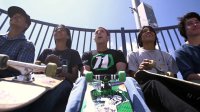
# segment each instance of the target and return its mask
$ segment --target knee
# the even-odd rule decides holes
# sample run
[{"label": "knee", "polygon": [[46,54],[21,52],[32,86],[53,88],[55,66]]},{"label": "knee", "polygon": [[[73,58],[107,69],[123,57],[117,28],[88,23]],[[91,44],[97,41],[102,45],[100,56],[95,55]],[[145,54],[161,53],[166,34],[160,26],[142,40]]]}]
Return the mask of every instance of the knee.
[{"label": "knee", "polygon": [[132,81],[131,82],[137,83],[137,82],[134,78],[130,77],[126,77],[126,81],[128,82]]},{"label": "knee", "polygon": [[84,77],[79,77],[76,81],[74,85],[74,86],[78,86],[78,85],[82,86],[86,86],[86,78]]},{"label": "knee", "polygon": [[126,79],[125,83],[133,84],[139,86],[138,82],[133,78],[131,77],[126,77]]},{"label": "knee", "polygon": [[149,82],[153,84],[156,84],[161,83],[159,81],[155,80],[150,80]]},{"label": "knee", "polygon": [[164,87],[164,86],[160,81],[154,80],[150,80],[144,84],[145,86],[149,88],[149,87],[153,89],[165,88]]},{"label": "knee", "polygon": [[154,80],[150,80],[150,82],[153,86],[157,86],[160,85],[158,86],[163,85],[160,81]]},{"label": "knee", "polygon": [[84,77],[79,77],[76,81],[75,83],[85,83],[86,82],[86,78]]},{"label": "knee", "polygon": [[135,79],[131,77],[127,77],[125,83],[125,84],[127,87],[136,88],[137,90],[140,89],[140,85],[138,83]]}]

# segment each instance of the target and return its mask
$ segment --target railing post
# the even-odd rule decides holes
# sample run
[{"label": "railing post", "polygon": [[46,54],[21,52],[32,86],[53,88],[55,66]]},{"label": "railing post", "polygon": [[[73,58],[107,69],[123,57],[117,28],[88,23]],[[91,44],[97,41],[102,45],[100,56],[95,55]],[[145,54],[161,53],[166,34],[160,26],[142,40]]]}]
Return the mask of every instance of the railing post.
[{"label": "railing post", "polygon": [[124,27],[121,27],[121,33],[122,43],[122,47],[123,53],[125,57],[127,56],[127,52],[126,45],[125,32]]},{"label": "railing post", "polygon": [[4,20],[0,27],[0,31],[6,22],[8,18],[8,15]]}]

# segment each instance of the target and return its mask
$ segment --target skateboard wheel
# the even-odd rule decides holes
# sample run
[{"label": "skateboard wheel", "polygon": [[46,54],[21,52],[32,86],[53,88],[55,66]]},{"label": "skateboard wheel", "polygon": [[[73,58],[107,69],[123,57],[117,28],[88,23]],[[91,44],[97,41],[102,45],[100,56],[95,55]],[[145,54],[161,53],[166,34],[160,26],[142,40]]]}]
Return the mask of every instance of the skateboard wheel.
[{"label": "skateboard wheel", "polygon": [[175,77],[173,73],[171,72],[166,72],[166,75],[171,77]]},{"label": "skateboard wheel", "polygon": [[0,57],[0,69],[6,69],[7,67],[7,62],[9,59],[10,58],[6,55],[1,54]]},{"label": "skateboard wheel", "polygon": [[57,65],[54,63],[48,63],[46,67],[45,73],[46,75],[51,77],[55,77],[55,76],[57,69]]},{"label": "skateboard wheel", "polygon": [[125,82],[126,78],[126,74],[125,71],[119,71],[118,74],[118,78],[119,82]]},{"label": "skateboard wheel", "polygon": [[87,82],[91,82],[93,79],[93,75],[94,77],[93,72],[89,71],[85,74],[86,80]]}]

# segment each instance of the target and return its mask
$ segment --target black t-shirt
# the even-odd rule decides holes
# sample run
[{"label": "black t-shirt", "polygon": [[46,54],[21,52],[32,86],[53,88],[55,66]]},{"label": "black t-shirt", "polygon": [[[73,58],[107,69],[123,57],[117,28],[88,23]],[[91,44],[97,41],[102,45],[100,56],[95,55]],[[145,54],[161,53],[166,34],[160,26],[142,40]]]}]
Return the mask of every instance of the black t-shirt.
[{"label": "black t-shirt", "polygon": [[85,52],[82,57],[83,64],[86,65],[90,66],[91,70],[94,74],[115,74],[117,72],[116,65],[118,62],[122,62],[126,63],[126,60],[122,52],[120,51],[115,50],[111,49],[109,49],[103,52],[99,53],[95,50],[89,52]]},{"label": "black t-shirt", "polygon": [[78,66],[79,70],[80,70],[82,66],[82,62],[79,54],[76,50],[71,49],[67,49],[62,51],[60,51],[53,49],[45,49],[37,59],[38,60],[42,62],[43,63],[45,63],[45,58],[46,60],[47,56],[53,54],[59,57],[59,62],[60,60],[61,65],[68,65],[68,72],[71,73],[72,71],[72,66],[73,68],[76,64]]}]

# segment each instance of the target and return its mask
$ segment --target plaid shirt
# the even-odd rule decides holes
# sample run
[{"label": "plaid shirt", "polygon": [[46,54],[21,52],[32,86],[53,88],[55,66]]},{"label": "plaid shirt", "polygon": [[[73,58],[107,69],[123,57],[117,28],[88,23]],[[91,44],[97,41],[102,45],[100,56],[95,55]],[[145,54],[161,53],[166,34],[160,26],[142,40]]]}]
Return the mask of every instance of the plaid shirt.
[{"label": "plaid shirt", "polygon": [[[33,44],[32,43],[27,41],[24,34],[21,34],[14,39],[8,39],[8,34],[4,35],[0,35],[0,54],[4,54],[8,55],[11,60],[21,61],[24,62],[33,63],[34,61],[35,52],[35,48]],[[0,71],[0,76],[3,72],[4,71]],[[6,72],[7,74],[7,75],[11,73],[7,72]],[[8,70],[4,70],[6,71]]]}]

